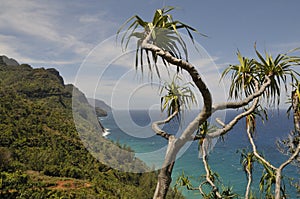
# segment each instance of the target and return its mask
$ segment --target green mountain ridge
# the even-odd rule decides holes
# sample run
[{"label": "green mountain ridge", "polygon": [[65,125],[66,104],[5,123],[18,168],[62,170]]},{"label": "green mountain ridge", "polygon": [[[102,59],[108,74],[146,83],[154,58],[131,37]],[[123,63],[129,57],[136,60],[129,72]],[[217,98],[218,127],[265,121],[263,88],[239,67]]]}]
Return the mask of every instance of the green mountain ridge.
[{"label": "green mountain ridge", "polygon": [[[114,169],[114,165],[121,165],[124,170],[133,167],[139,167],[140,171],[147,171],[147,168],[143,162],[135,158],[130,148],[110,141],[102,137],[101,124],[94,117],[95,109],[89,105],[85,95],[72,85],[66,85],[56,69],[33,68],[27,64],[14,64],[18,61],[0,55],[0,198],[134,198],[151,198],[156,184],[157,172],[135,173],[122,172]],[[173,192],[167,197],[172,198],[182,198]],[[79,136],[78,129],[82,131]]]}]

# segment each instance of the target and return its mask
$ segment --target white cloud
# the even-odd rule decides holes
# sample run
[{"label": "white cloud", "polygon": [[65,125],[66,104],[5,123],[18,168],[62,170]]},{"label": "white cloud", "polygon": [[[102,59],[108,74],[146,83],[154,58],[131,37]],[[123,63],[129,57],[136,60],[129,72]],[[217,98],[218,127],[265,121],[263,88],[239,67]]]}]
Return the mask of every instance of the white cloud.
[{"label": "white cloud", "polygon": [[96,14],[86,12],[81,10],[79,5],[67,4],[67,2],[55,1],[47,2],[35,1],[9,0],[1,3],[0,22],[0,33],[1,53],[16,59],[21,59],[31,64],[38,63],[43,63],[43,65],[49,65],[54,63],[63,64],[76,63],[81,62],[84,58],[93,48],[97,44],[94,42],[101,41],[101,36],[116,25],[108,20],[104,19],[105,11],[100,11]]},{"label": "white cloud", "polygon": [[55,9],[51,8],[51,5],[41,4],[36,1],[17,1],[13,0],[9,1],[3,2],[2,7],[2,12],[0,16],[1,21],[0,26],[3,28],[10,30],[15,33],[20,34],[26,34],[43,38],[52,41],[58,41],[59,36],[55,30],[54,24],[52,22],[52,16],[57,14]]},{"label": "white cloud", "polygon": [[[36,59],[33,57],[26,56],[19,51],[18,50],[22,45],[19,42],[18,44],[18,39],[13,36],[8,36],[0,35],[0,47],[1,51],[0,53],[4,55],[8,55],[8,56],[17,60],[20,64],[25,63],[29,63],[34,65],[39,64],[44,65],[46,62],[49,66],[56,65],[62,65],[73,64],[74,62],[74,60],[52,60],[42,59],[38,58]],[[18,46],[19,48],[15,48],[14,46]]]}]

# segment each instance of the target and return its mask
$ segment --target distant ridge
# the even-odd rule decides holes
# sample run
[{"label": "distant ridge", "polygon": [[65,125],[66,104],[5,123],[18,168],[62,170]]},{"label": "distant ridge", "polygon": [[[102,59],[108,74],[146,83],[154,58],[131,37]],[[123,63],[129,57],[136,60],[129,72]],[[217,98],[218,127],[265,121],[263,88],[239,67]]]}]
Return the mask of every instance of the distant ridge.
[{"label": "distant ridge", "polygon": [[88,101],[91,106],[100,108],[108,112],[111,111],[111,107],[108,105],[103,101],[98,99],[91,98],[87,98]]},{"label": "distant ridge", "polygon": [[106,117],[108,114],[108,112],[111,112],[111,107],[107,105],[104,101],[98,99],[88,98],[87,99],[89,104],[93,107],[94,107],[96,114],[99,117]]}]

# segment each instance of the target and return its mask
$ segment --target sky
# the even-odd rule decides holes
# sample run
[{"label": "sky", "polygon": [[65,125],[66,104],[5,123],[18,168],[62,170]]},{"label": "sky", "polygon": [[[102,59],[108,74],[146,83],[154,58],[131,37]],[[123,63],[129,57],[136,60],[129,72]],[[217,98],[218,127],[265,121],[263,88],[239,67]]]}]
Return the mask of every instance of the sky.
[{"label": "sky", "polygon": [[[293,48],[300,47],[300,14],[299,10],[300,0],[266,0],[262,1],[256,0],[249,1],[231,0],[222,1],[162,0],[128,0],[124,1],[110,0],[72,0],[67,1],[55,0],[48,1],[34,0],[0,0],[0,54],[16,59],[20,63],[26,63],[35,67],[56,68],[64,78],[65,82],[74,84],[89,97],[102,99],[111,106],[122,109],[130,107],[141,108],[147,107],[152,108],[159,106],[159,86],[160,82],[155,79],[151,81],[149,75],[134,71],[134,44],[130,44],[128,50],[123,52],[116,38],[116,32],[126,19],[136,14],[147,21],[151,20],[154,11],[165,6],[173,6],[177,8],[172,12],[174,18],[192,26],[209,37],[194,35],[200,52],[192,49],[190,61],[197,66],[201,74],[208,83],[215,101],[225,101],[227,97],[223,82],[219,83],[220,74],[227,65],[237,63],[236,54],[238,49],[244,56],[255,57],[254,46],[255,42],[260,51],[266,51],[274,53],[284,53]],[[169,79],[165,74],[164,78]]]}]

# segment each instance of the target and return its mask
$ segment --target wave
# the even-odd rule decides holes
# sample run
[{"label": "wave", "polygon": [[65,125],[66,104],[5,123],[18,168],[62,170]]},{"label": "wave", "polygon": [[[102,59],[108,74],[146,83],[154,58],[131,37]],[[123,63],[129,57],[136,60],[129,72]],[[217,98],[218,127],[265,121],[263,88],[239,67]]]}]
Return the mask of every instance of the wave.
[{"label": "wave", "polygon": [[111,129],[107,129],[105,128],[103,133],[102,136],[105,137],[109,135],[110,134],[109,130]]}]

